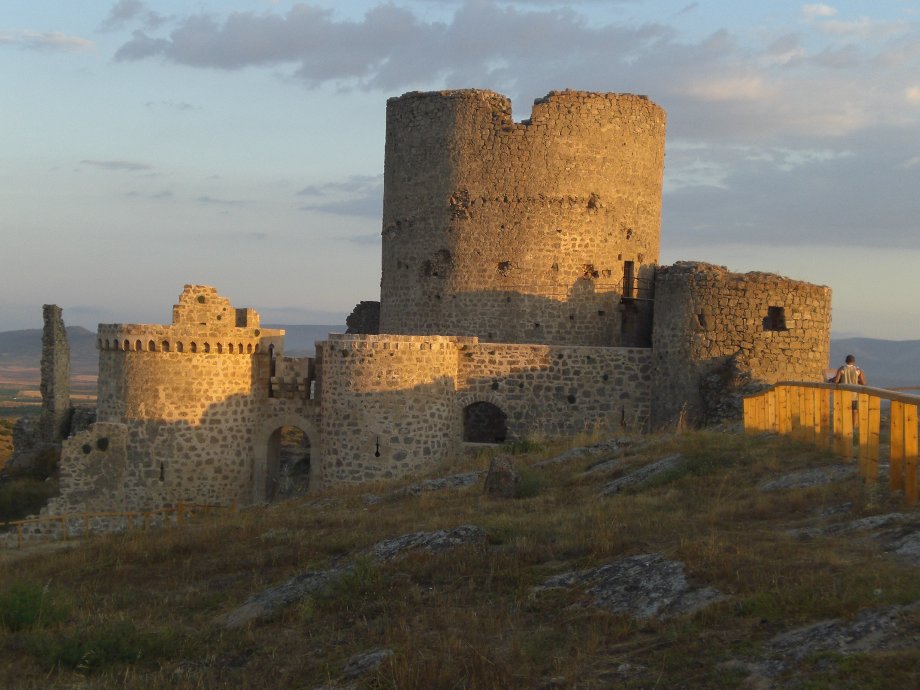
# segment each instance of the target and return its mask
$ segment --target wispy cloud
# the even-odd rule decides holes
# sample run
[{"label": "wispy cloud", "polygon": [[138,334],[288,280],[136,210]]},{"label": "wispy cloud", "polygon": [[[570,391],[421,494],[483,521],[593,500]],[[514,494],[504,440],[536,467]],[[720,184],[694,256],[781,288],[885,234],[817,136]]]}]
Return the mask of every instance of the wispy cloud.
[{"label": "wispy cloud", "polygon": [[81,37],[68,35],[58,32],[46,32],[26,31],[6,32],[0,31],[0,44],[25,49],[40,51],[80,52],[91,49],[96,45],[93,41]]},{"label": "wispy cloud", "polygon": [[127,197],[132,198],[140,198],[161,201],[174,199],[174,193],[169,190],[162,190],[154,193],[147,192],[131,191],[126,194]]},{"label": "wispy cloud", "polygon": [[137,162],[122,160],[95,160],[85,159],[80,161],[81,165],[89,166],[106,170],[115,171],[133,172],[150,171],[154,169],[151,165]]},{"label": "wispy cloud", "polygon": [[246,200],[228,199],[218,198],[207,195],[202,195],[195,198],[196,203],[207,205],[213,205],[231,207],[236,207],[248,205],[250,202]]},{"label": "wispy cloud", "polygon": [[808,18],[823,18],[832,17],[837,15],[837,10],[832,6],[825,4],[804,4],[801,9],[802,15]]},{"label": "wispy cloud", "polygon": [[383,183],[383,176],[352,176],[344,180],[305,187],[298,192],[299,196],[307,197],[311,201],[300,206],[302,210],[341,215],[379,218],[382,209]]},{"label": "wispy cloud", "polygon": [[148,29],[156,29],[170,21],[171,17],[163,15],[149,9],[145,3],[138,0],[120,0],[111,7],[108,15],[99,26],[99,30],[104,32],[118,30],[129,24],[139,24]]},{"label": "wispy cloud", "polygon": [[161,100],[159,101],[149,101],[145,102],[145,107],[151,110],[165,109],[179,111],[201,110],[201,107],[182,101]]}]

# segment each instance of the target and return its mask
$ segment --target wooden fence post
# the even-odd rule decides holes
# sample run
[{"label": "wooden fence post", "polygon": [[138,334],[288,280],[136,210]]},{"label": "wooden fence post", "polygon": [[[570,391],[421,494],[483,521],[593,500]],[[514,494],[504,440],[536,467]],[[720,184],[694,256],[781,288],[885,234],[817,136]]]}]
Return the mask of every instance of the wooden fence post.
[{"label": "wooden fence post", "polygon": [[775,388],[767,392],[766,405],[766,413],[767,425],[765,430],[769,431],[776,434],[778,430],[777,415],[777,396]]},{"label": "wooden fence post", "polygon": [[860,392],[857,396],[859,421],[858,430],[858,435],[859,441],[858,445],[859,451],[858,457],[859,461],[859,476],[865,481],[868,475],[869,443],[869,410],[868,395]]},{"label": "wooden fence post", "polygon": [[880,408],[881,398],[871,395],[868,401],[868,444],[867,473],[866,478],[869,483],[876,483],[878,476],[880,433],[881,421]]},{"label": "wooden fence post", "polygon": [[903,478],[905,499],[908,505],[916,505],[918,498],[917,473],[918,453],[918,433],[917,406],[913,404],[904,404],[904,453],[903,457],[904,465]]},{"label": "wooden fence post", "polygon": [[890,448],[889,457],[890,469],[889,486],[892,491],[903,489],[904,424],[904,418],[903,403],[892,400],[890,412]]},{"label": "wooden fence post", "polygon": [[806,442],[813,445],[816,443],[815,414],[815,389],[807,388],[802,389],[803,397],[803,419],[802,423],[803,439]]},{"label": "wooden fence post", "polygon": [[832,448],[831,401],[831,389],[822,389],[818,391],[820,396],[820,411],[819,415],[821,432],[819,442],[820,447],[827,449]]},{"label": "wooden fence post", "polygon": [[744,430],[746,434],[750,435],[754,433],[755,421],[753,412],[755,399],[747,397],[743,399],[743,420]]}]

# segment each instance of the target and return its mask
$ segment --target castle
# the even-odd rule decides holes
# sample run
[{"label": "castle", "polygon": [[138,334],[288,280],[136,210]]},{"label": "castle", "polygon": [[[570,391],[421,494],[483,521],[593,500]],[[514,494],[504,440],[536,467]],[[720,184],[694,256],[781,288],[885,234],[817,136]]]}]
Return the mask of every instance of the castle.
[{"label": "castle", "polygon": [[330,335],[309,359],[284,357],[284,331],[263,329],[254,310],[236,308],[209,286],[185,286],[169,325],[100,325],[97,422],[62,442],[61,494],[45,512],[154,508],[182,501],[249,504],[270,500],[277,490],[281,428],[298,427],[310,440],[310,487],[397,477],[434,467],[469,443],[496,443],[542,433],[549,436],[661,428],[681,418],[702,423],[726,413],[721,407],[738,382],[820,381],[829,356],[830,289],[763,273],[738,274],[700,262],[658,266],[666,113],[643,95],[563,91],[535,101],[530,119],[515,123],[508,98],[486,90],[403,94],[387,102],[379,328],[370,333]]}]

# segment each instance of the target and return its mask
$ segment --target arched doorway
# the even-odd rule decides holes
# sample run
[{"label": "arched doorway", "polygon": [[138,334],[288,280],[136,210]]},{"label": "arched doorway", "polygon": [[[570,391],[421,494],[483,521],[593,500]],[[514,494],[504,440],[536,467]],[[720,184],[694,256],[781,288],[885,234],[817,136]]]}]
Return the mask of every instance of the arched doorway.
[{"label": "arched doorway", "polygon": [[280,500],[304,494],[308,490],[310,477],[311,446],[309,436],[298,426],[282,426],[275,429],[268,438],[268,445],[266,458],[265,497],[267,501]]},{"label": "arched doorway", "polygon": [[465,407],[463,413],[463,442],[478,443],[503,443],[507,436],[507,415],[497,406],[488,402],[480,401],[469,404]]}]

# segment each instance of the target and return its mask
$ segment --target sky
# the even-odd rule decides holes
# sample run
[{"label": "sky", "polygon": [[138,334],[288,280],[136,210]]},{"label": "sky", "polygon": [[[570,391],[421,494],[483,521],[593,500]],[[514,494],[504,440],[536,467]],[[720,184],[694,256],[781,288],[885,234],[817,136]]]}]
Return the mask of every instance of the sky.
[{"label": "sky", "polygon": [[511,97],[517,120],[529,117],[532,101],[557,88],[644,93],[668,112],[660,261],[703,260],[739,271],[770,271],[833,288],[833,335],[920,340],[920,1],[856,0],[827,3],[636,0],[557,2],[550,0],[349,0],[306,2],[279,0],[4,0],[0,13],[0,330],[39,327],[43,302],[60,304],[68,324],[94,328],[98,322],[166,323],[184,283],[212,283],[237,306],[254,306],[266,323],[341,323],[357,301],[379,298],[382,179],[386,98],[409,91],[487,87]]}]

